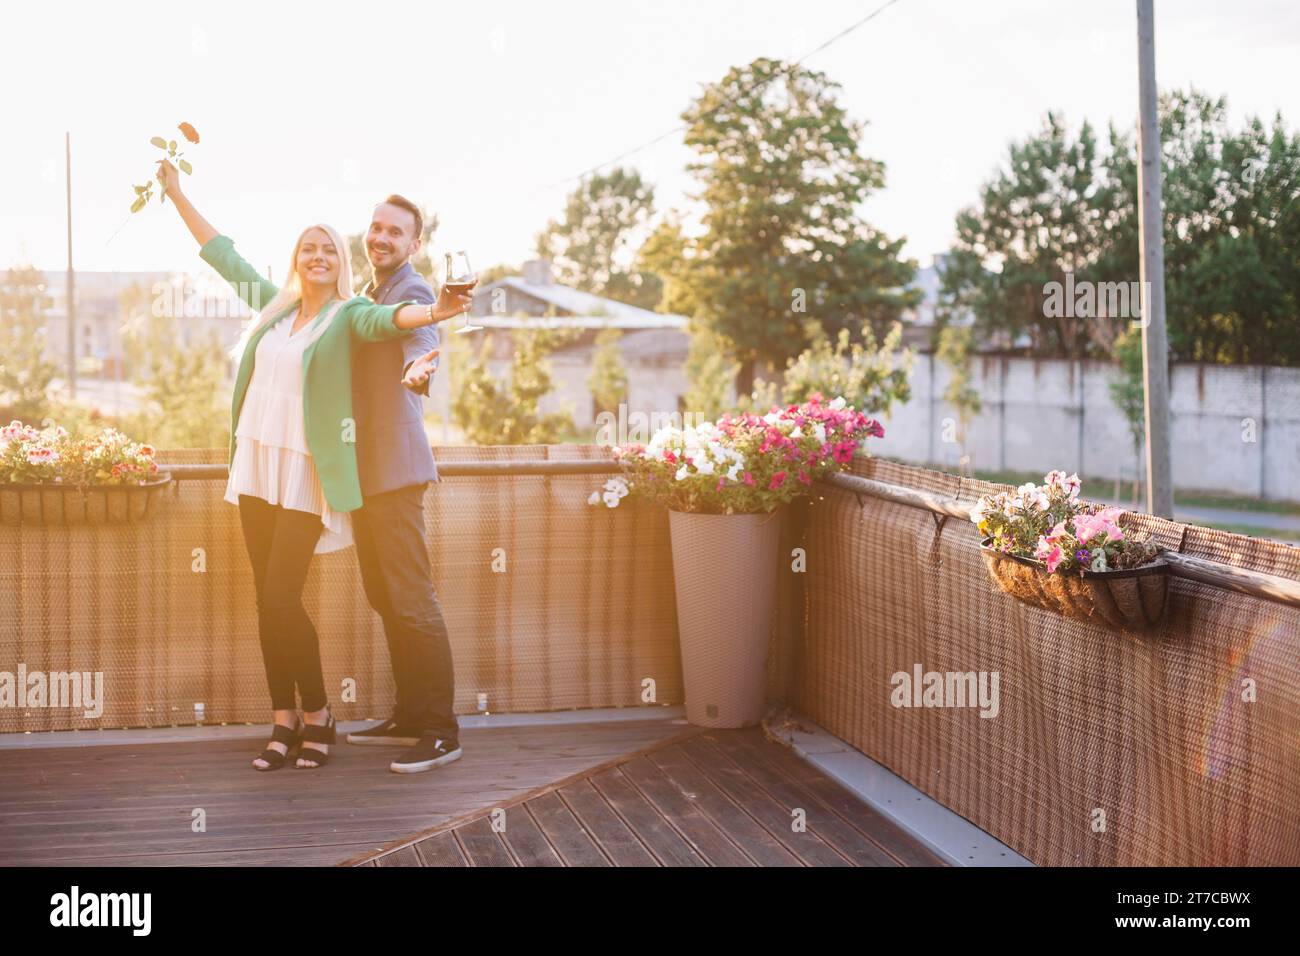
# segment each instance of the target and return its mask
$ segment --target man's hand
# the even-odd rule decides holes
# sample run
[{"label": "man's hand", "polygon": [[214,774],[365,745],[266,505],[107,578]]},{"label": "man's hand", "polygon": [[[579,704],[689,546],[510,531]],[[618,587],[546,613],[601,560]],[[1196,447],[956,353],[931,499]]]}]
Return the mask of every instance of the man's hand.
[{"label": "man's hand", "polygon": [[439,349],[434,349],[412,361],[401,383],[408,388],[414,390],[422,388],[436,369],[438,364]]}]

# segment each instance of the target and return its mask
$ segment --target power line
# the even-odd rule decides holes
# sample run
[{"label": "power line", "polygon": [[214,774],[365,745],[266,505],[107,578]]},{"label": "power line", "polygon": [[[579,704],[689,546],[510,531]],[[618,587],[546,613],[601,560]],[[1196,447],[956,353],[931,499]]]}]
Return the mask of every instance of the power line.
[{"label": "power line", "polygon": [[[737,94],[737,98],[750,94],[783,75],[787,75],[809,58],[819,53],[861,27],[900,0],[889,0],[864,17],[843,29],[768,78]],[[580,182],[588,176],[605,167],[611,165],[654,145],[672,135],[683,132],[688,128],[688,124],[683,123],[637,146],[623,152],[576,175],[555,181],[543,188],[548,189],[574,182]],[[735,105],[736,99],[726,100],[702,114],[703,118],[711,116],[725,107]]]}]

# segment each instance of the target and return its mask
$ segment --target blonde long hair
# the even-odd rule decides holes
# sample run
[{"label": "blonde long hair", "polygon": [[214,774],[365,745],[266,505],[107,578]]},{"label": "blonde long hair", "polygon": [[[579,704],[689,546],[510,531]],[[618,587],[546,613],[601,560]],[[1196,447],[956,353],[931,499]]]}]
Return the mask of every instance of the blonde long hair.
[{"label": "blonde long hair", "polygon": [[297,260],[305,233],[313,229],[319,229],[325,233],[338,252],[340,267],[335,290],[337,301],[322,315],[313,320],[313,328],[309,334],[311,339],[318,337],[328,325],[337,309],[353,296],[352,288],[353,282],[348,245],[334,228],[324,223],[318,223],[304,228],[295,242],[287,274],[288,279],[275,296],[245,325],[237,342],[228,354],[235,362],[239,362],[253,337],[275,317],[300,301],[302,297],[302,282],[297,267]]}]

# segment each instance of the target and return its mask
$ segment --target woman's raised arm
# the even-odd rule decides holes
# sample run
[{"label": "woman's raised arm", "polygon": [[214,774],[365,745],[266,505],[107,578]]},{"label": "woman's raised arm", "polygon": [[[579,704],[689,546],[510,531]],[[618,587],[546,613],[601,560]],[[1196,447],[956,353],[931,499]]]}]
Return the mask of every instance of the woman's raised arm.
[{"label": "woman's raised arm", "polygon": [[219,235],[218,231],[201,215],[184,195],[181,187],[179,171],[166,159],[160,162],[157,178],[164,188],[164,198],[171,198],[173,204],[200,247],[204,246],[212,239]]}]

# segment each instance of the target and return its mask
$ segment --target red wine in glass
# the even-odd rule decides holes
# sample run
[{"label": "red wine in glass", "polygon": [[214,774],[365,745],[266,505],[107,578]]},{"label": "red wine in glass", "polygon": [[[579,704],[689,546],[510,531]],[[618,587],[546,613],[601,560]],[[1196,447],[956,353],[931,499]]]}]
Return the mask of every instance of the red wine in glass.
[{"label": "red wine in glass", "polygon": [[[477,280],[467,254],[463,249],[454,253],[447,253],[445,257],[446,267],[444,285],[447,290],[454,294],[463,294],[468,292]],[[463,313],[464,321],[463,327],[453,330],[457,333],[465,333],[480,330],[484,327],[471,324],[469,309]]]}]

